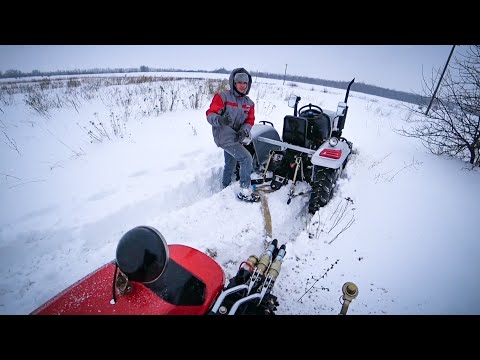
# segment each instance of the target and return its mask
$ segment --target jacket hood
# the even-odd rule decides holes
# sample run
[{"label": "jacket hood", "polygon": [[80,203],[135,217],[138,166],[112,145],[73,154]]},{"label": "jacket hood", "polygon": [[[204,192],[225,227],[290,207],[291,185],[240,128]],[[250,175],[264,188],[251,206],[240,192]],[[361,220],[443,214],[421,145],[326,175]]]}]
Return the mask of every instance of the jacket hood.
[{"label": "jacket hood", "polygon": [[[233,70],[232,71],[229,78],[229,82],[230,88],[233,92],[235,96],[241,96],[248,95],[249,92],[251,87],[252,82],[252,78],[250,74],[246,69],[242,68],[237,68]],[[237,91],[236,90],[234,84],[234,78],[236,73],[245,73],[247,74],[249,79],[247,89],[245,93],[246,94],[241,94]]]}]

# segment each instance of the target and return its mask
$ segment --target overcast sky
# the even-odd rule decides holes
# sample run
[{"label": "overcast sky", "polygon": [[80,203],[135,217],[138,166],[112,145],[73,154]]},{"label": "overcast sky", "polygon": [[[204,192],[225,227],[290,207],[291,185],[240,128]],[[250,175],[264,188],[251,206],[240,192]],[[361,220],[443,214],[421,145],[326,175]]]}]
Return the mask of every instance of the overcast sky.
[{"label": "overcast sky", "polygon": [[143,65],[155,68],[189,70],[213,70],[224,67],[228,70],[241,66],[251,71],[262,71],[283,75],[287,66],[287,74],[313,77],[322,79],[346,81],[355,77],[356,81],[400,91],[421,92],[422,72],[430,76],[432,68],[443,69],[452,46],[448,45],[289,45],[6,45],[0,47],[0,72],[12,69],[28,72],[33,70],[46,71],[101,68],[129,68]]}]

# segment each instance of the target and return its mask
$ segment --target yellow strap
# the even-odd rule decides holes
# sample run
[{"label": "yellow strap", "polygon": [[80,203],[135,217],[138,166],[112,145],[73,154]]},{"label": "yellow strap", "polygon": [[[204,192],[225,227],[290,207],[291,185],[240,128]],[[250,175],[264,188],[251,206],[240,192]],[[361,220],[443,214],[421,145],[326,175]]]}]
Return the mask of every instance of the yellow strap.
[{"label": "yellow strap", "polygon": [[262,212],[264,217],[265,235],[266,236],[265,241],[265,245],[268,245],[272,240],[272,228],[271,217],[268,205],[267,198],[262,194],[260,194],[261,203],[262,207]]}]

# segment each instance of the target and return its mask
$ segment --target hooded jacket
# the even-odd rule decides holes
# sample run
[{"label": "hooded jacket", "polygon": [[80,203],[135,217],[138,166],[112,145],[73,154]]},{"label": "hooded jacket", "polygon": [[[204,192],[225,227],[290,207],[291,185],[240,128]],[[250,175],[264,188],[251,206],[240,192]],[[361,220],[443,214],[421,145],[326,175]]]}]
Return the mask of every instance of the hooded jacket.
[{"label": "hooded jacket", "polygon": [[[225,147],[239,143],[238,138],[238,131],[242,128],[249,127],[249,131],[253,125],[255,120],[254,109],[254,102],[246,95],[249,93],[252,83],[252,78],[248,71],[243,68],[237,68],[231,71],[229,79],[230,90],[226,90],[219,93],[215,94],[209,108],[206,112],[207,120],[212,127],[212,132],[215,144],[219,147]],[[245,94],[241,94],[235,89],[234,80],[235,73],[247,73],[249,80]],[[218,118],[227,111],[234,123],[230,126],[218,125]]]}]

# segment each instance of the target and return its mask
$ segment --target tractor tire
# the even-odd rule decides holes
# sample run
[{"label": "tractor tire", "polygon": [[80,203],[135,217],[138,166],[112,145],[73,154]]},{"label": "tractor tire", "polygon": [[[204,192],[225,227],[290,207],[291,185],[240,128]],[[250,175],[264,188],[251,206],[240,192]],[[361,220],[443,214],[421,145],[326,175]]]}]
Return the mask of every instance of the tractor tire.
[{"label": "tractor tire", "polygon": [[338,169],[334,169],[326,168],[318,166],[314,166],[313,170],[314,174],[312,184],[311,182],[312,191],[309,202],[309,213],[313,214],[330,201],[333,196],[334,189],[338,176]]}]

